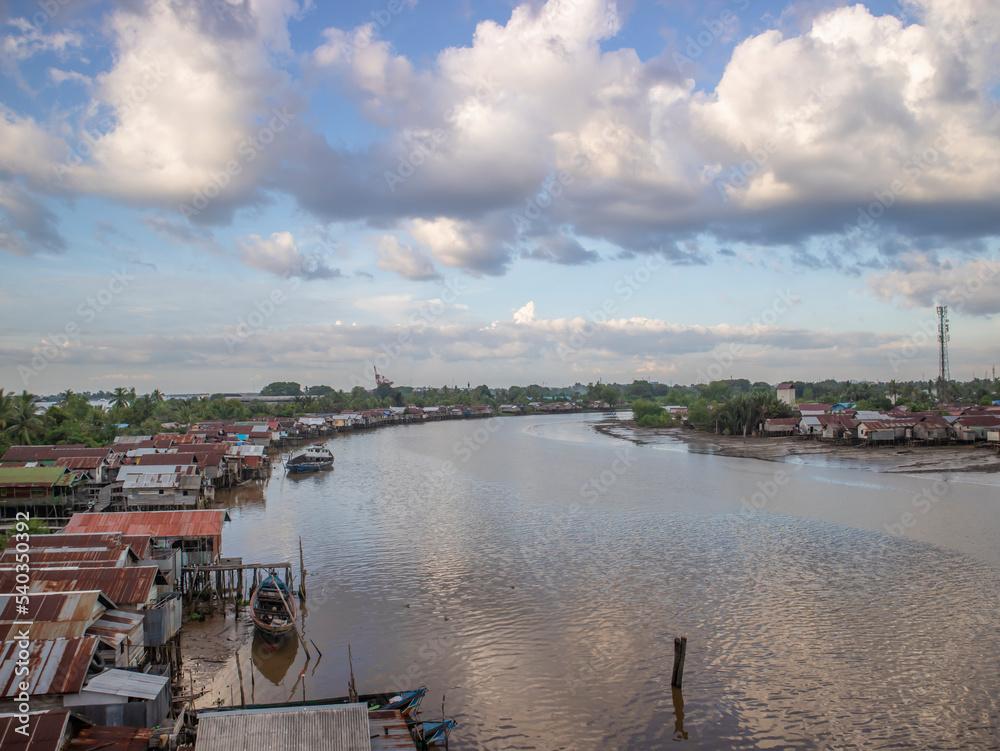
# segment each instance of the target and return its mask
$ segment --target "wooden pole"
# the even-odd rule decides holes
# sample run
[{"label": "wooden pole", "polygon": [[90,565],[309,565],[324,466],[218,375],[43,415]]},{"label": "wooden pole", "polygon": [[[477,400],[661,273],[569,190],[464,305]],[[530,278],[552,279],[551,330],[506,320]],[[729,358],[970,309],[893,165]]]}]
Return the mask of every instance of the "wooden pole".
[{"label": "wooden pole", "polygon": [[237,670],[240,684],[241,704],[241,709],[246,709],[245,695],[243,681],[243,677],[240,660],[238,652],[235,657]]},{"label": "wooden pole", "polygon": [[300,599],[304,601],[306,598],[306,590],[305,583],[306,569],[304,565],[304,559],[302,539],[299,535],[300,563],[300,581],[299,590],[298,590]]},{"label": "wooden pole", "polygon": [[678,689],[682,688],[683,673],[685,657],[686,653],[687,637],[675,637],[674,642],[674,659],[671,686]]},{"label": "wooden pole", "polygon": [[[307,658],[311,659],[311,656],[309,652],[307,643],[299,629],[297,624],[293,618],[291,621],[299,640],[303,647]],[[286,600],[283,593],[280,588],[276,588],[277,591],[289,615],[293,612],[289,604]]]}]

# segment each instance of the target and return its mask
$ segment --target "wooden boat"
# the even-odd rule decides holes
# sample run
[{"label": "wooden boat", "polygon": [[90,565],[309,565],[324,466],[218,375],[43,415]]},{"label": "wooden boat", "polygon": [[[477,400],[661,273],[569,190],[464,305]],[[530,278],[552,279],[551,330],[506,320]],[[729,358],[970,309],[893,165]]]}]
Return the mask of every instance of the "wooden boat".
[{"label": "wooden boat", "polygon": [[[410,725],[416,724],[412,717],[418,711],[420,703],[427,691],[427,687],[422,686],[416,689],[406,691],[382,693],[359,694],[355,700],[350,697],[339,697],[283,703],[261,704],[248,704],[246,709],[268,709],[292,706],[301,707],[318,707],[334,704],[342,704],[363,703],[367,704],[369,711],[384,710],[395,710],[400,712]],[[223,711],[227,709],[235,709],[239,707],[213,707],[210,711]]]},{"label": "wooden boat", "polygon": [[309,472],[332,468],[334,461],[334,456],[330,450],[319,444],[314,444],[299,452],[292,454],[285,463],[286,471],[290,473]]},{"label": "wooden boat", "polygon": [[446,740],[451,731],[457,724],[455,720],[450,718],[443,721],[425,721],[408,724],[415,742],[419,748],[426,748],[427,746],[440,743]]},{"label": "wooden boat", "polygon": [[295,627],[294,622],[298,615],[298,606],[294,595],[283,581],[272,573],[261,582],[251,596],[250,609],[251,617],[260,635],[267,641],[274,643],[284,639]]}]

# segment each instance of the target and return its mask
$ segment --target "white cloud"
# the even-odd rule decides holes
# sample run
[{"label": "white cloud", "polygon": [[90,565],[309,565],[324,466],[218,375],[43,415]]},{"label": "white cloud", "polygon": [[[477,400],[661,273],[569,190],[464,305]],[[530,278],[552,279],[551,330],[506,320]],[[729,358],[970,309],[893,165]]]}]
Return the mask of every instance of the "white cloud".
[{"label": "white cloud", "polygon": [[393,235],[378,237],[376,266],[383,270],[395,272],[405,279],[415,281],[431,280],[440,278],[439,272],[435,269],[431,260],[423,250],[408,243],[402,243]]},{"label": "white cloud", "polygon": [[987,315],[1000,313],[1000,257],[987,258],[963,262],[947,258],[939,260],[929,254],[912,254],[904,258],[901,268],[869,278],[869,287],[875,295],[888,302],[898,298],[903,307],[930,307],[940,304],[948,305],[955,311],[962,311],[976,315]]},{"label": "white cloud", "polygon": [[333,278],[341,275],[339,270],[330,268],[323,257],[315,253],[301,253],[292,233],[286,231],[273,233],[268,240],[252,234],[247,238],[237,242],[241,260],[246,266],[268,272],[282,278],[298,277],[308,279]]}]

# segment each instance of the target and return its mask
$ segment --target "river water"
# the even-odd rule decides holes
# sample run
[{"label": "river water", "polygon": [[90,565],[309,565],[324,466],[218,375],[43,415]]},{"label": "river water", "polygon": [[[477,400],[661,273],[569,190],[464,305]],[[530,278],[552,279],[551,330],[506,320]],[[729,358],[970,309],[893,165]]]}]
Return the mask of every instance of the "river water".
[{"label": "river water", "polygon": [[[359,692],[429,686],[423,716],[434,720],[444,710],[458,720],[451,749],[657,749],[679,744],[704,749],[839,748],[1000,748],[1000,616],[1000,490],[971,476],[902,476],[806,464],[778,463],[687,453],[678,443],[638,446],[594,432],[597,415],[442,422],[341,435],[327,441],[337,458],[335,471],[285,478],[279,466],[265,490],[238,490],[231,497],[232,522],[224,528],[224,555],[259,561],[297,562],[301,535],[308,572],[304,634],[323,653],[309,661],[295,638],[275,653],[254,646],[256,702],[345,695],[350,644]],[[688,637],[683,693],[670,689],[674,636]]]}]

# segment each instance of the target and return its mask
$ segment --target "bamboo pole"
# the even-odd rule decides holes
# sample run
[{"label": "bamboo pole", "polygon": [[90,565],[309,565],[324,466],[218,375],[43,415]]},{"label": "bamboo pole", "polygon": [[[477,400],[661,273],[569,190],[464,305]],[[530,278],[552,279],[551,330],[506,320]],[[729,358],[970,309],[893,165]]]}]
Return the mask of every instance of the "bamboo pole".
[{"label": "bamboo pole", "polygon": [[[307,658],[311,659],[307,643],[299,629],[297,624],[293,618],[291,618],[292,625],[306,654]],[[283,593],[280,588],[276,588],[276,589],[290,617],[293,612],[289,602],[286,601]]]},{"label": "bamboo pole", "polygon": [[685,657],[686,653],[687,637],[675,637],[674,642],[674,659],[671,686],[678,689],[682,688],[683,673]]},{"label": "bamboo pole", "polygon": [[239,654],[238,651],[235,657],[238,676],[240,684],[241,706],[242,709],[246,709],[245,692],[244,693],[243,676]]},{"label": "bamboo pole", "polygon": [[306,569],[304,563],[303,545],[301,536],[299,536],[300,562],[300,583],[298,591],[300,599],[304,601],[306,598],[306,589],[305,585]]}]

